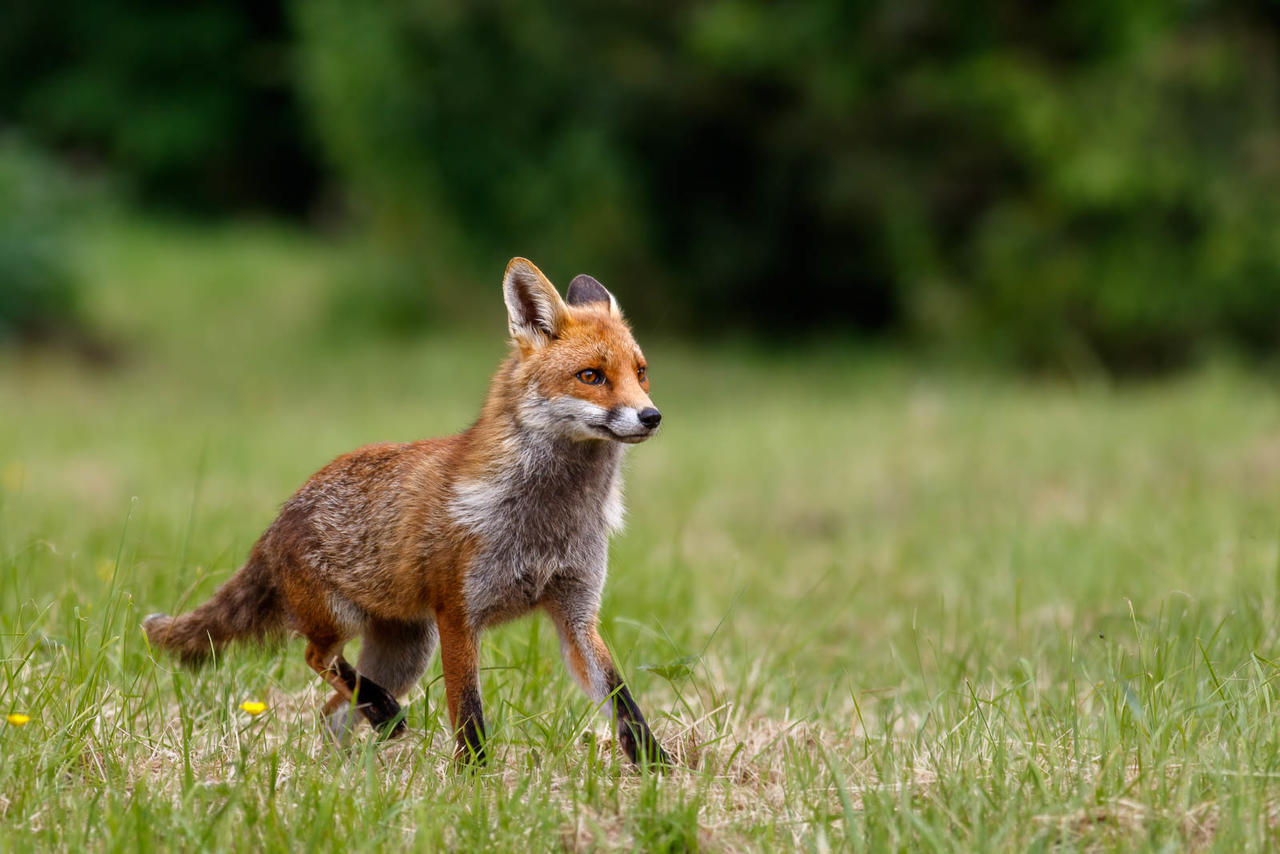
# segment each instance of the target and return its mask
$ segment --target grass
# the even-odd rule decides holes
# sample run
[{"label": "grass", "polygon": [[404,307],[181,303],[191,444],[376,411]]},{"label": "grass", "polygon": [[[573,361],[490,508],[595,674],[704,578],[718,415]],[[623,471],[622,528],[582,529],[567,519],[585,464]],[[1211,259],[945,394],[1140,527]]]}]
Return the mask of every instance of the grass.
[{"label": "grass", "polygon": [[[234,571],[283,498],[326,460],[361,443],[455,432],[470,421],[504,345],[496,285],[486,333],[450,332],[392,341],[335,334],[329,307],[346,251],[262,226],[199,231],[136,223],[87,232],[80,257],[91,310],[126,346],[124,367],[102,374],[50,356],[3,356],[0,376],[0,711],[30,714],[29,724],[0,726],[0,849],[380,849],[407,843],[432,848],[691,850],[1274,848],[1280,840],[1280,552],[1280,401],[1274,381],[1221,368],[1157,386],[1045,386],[828,346],[804,355],[701,349],[640,333],[666,420],[663,434],[628,457],[629,528],[615,542],[601,628],[662,740],[690,766],[662,778],[632,773],[560,664],[552,629],[540,618],[515,622],[485,637],[483,690],[493,737],[492,763],[480,774],[458,774],[450,760],[438,661],[408,703],[409,737],[380,746],[365,735],[344,755],[321,738],[316,710],[324,696],[294,641],[276,650],[233,649],[213,668],[192,675],[148,651],[138,625],[143,614],[193,605]],[[238,708],[248,698],[269,704],[256,718]]]}]

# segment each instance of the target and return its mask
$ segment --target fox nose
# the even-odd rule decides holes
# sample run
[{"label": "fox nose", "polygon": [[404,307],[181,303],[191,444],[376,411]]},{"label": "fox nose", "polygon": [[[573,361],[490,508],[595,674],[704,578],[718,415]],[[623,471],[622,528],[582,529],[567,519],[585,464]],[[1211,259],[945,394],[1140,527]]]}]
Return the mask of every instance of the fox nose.
[{"label": "fox nose", "polygon": [[653,407],[648,407],[636,413],[638,420],[647,428],[652,429],[657,427],[661,423],[662,416],[659,410]]}]

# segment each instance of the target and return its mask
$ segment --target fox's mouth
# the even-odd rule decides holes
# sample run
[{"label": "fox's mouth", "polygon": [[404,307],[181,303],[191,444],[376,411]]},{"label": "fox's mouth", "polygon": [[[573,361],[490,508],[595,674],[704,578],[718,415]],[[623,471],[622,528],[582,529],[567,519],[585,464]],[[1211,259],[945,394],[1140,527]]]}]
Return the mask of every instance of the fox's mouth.
[{"label": "fox's mouth", "polygon": [[606,425],[592,425],[594,429],[607,438],[624,443],[631,444],[636,444],[644,441],[651,437],[656,431],[656,428],[650,429],[647,428],[642,432],[631,434],[622,434],[615,431]]}]

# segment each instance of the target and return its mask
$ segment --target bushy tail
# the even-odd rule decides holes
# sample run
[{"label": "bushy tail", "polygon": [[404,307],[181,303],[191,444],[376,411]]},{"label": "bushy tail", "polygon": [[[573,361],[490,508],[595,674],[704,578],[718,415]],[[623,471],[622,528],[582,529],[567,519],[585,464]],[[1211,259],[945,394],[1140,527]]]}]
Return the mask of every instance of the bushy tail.
[{"label": "bushy tail", "polygon": [[188,613],[174,617],[163,614],[153,614],[144,620],[143,625],[151,644],[168,650],[188,666],[198,666],[231,641],[241,639],[263,641],[281,631],[284,621],[283,603],[271,580],[267,567],[252,558],[206,602]]}]

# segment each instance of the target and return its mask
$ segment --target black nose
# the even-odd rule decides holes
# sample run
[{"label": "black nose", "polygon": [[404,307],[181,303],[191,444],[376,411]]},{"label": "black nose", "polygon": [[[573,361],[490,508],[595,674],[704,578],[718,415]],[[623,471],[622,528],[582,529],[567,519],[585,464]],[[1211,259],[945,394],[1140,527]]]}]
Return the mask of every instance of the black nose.
[{"label": "black nose", "polygon": [[662,416],[659,410],[653,407],[648,407],[638,412],[637,416],[639,421],[646,427],[650,429],[656,428],[661,422]]}]

